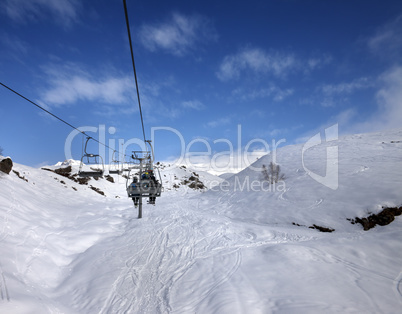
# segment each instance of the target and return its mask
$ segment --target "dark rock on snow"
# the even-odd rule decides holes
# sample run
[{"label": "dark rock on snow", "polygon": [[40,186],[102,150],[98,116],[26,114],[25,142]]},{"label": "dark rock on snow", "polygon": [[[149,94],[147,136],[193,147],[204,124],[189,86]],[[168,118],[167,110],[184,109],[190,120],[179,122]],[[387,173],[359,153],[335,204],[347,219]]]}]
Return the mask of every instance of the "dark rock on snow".
[{"label": "dark rock on snow", "polygon": [[357,217],[353,220],[349,219],[353,225],[355,223],[360,223],[365,231],[375,227],[377,225],[384,226],[390,224],[395,218],[395,216],[398,216],[402,214],[402,207],[395,207],[391,208],[384,208],[381,212],[377,214],[373,214],[367,217],[361,218]]},{"label": "dark rock on snow", "polygon": [[12,169],[13,165],[11,158],[5,158],[0,161],[0,171],[5,172],[3,173],[9,174]]}]

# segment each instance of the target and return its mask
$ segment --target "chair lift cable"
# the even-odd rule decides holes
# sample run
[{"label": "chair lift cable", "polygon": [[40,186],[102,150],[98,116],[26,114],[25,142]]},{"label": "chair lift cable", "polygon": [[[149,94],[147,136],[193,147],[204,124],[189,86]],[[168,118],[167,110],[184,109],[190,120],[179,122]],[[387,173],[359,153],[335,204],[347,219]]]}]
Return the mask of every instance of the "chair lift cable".
[{"label": "chair lift cable", "polygon": [[141,121],[145,148],[146,146],[146,140],[144,124],[143,119],[141,104],[139,90],[138,83],[135,66],[133,49],[131,35],[129,23],[127,7],[126,2],[126,0],[123,0],[125,15],[127,29],[129,42],[133,69],[135,82],[136,86],[137,96]]},{"label": "chair lift cable", "polygon": [[74,129],[80,132],[81,133],[86,135],[85,133],[64,120],[60,118],[54,114],[50,112],[41,106],[37,104],[21,94],[16,91],[15,90],[0,82],[0,84],[6,88],[20,97],[34,105],[40,109],[64,123]]},{"label": "chair lift cable", "polygon": [[[146,139],[141,104],[137,78],[132,43],[127,9],[126,0],[123,0],[125,13],[126,22],[128,35],[132,61],[134,77],[136,86],[137,96],[141,121],[145,147],[147,151],[148,149],[145,143],[149,142]],[[67,125],[73,129],[74,129],[98,143],[111,150],[114,151],[115,149],[109,146],[90,136],[85,132],[79,129],[41,106],[24,96],[8,86],[0,82],[0,86],[1,85],[12,92],[45,112],[50,115]],[[129,155],[124,154],[125,157]]]},{"label": "chair lift cable", "polygon": [[100,144],[109,149],[114,151],[116,149],[114,149],[107,145],[92,137],[83,131],[74,126],[63,119],[52,113],[36,103],[6,85],[0,82],[0,86],[1,85],[15,94],[34,105],[45,112],[62,122],[72,128],[76,130],[82,134],[88,137],[94,141]]}]

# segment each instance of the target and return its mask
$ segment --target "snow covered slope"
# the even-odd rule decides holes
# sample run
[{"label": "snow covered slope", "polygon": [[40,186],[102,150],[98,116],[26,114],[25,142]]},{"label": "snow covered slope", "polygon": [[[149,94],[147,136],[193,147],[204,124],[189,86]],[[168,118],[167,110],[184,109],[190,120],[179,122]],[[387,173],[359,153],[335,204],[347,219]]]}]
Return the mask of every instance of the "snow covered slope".
[{"label": "snow covered slope", "polygon": [[[400,130],[383,133],[354,135],[312,147],[303,153],[303,144],[283,147],[276,152],[276,161],[280,166],[286,178],[283,182],[279,182],[274,186],[259,186],[262,176],[260,170],[263,164],[268,165],[272,159],[271,155],[263,156],[250,167],[226,180],[230,183],[215,188],[209,193],[214,202],[221,202],[220,210],[230,217],[259,223],[280,224],[287,224],[291,223],[327,225],[341,231],[351,231],[355,228],[346,222],[346,218],[351,218],[365,216],[368,212],[377,213],[385,206],[398,206],[402,204],[402,134]],[[324,177],[326,168],[328,147],[338,147],[338,176],[333,178],[338,181],[338,188],[334,190],[314,180],[308,173],[313,172]],[[337,161],[328,160],[329,164]]]},{"label": "snow covered slope", "polygon": [[[15,164],[10,175],[0,174],[0,313],[294,313],[398,313],[402,305],[402,217],[398,217],[389,225],[364,231],[360,225],[350,223],[347,218],[362,217],[380,211],[382,206],[398,206],[402,204],[402,130],[349,136],[337,141],[315,146],[304,152],[304,168],[301,160],[303,145],[289,146],[278,150],[276,159],[287,179],[273,190],[259,190],[260,173],[249,168],[224,181],[220,178],[181,167],[164,166],[161,173],[166,190],[155,206],[144,204],[144,219],[137,220],[137,211],[125,194],[125,178],[112,174],[113,183],[105,179],[90,180],[86,186],[53,172]],[[325,176],[326,148],[335,145],[339,149],[339,187],[334,191],[311,178],[311,172]],[[314,224],[335,229],[333,233],[323,233],[308,227]],[[203,182],[210,190],[187,188],[194,180]],[[271,155],[258,159],[254,167],[270,163]],[[77,170],[78,164],[71,162],[50,168],[54,169],[72,165],[72,176]]]}]

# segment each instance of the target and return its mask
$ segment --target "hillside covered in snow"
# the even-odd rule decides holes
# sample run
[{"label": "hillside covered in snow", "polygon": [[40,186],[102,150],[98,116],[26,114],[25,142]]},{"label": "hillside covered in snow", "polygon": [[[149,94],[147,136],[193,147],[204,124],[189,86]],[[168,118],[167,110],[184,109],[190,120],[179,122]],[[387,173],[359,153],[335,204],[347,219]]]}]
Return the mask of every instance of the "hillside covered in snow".
[{"label": "hillside covered in snow", "polygon": [[[154,205],[145,204],[143,218],[137,220],[137,210],[125,193],[126,181],[123,175],[106,175],[96,180],[80,181],[77,174],[79,163],[72,160],[37,169],[14,163],[10,174],[0,173],[0,312],[7,313],[398,313],[402,306],[402,216],[395,215],[388,223],[365,231],[359,221],[380,213],[386,208],[401,208],[402,201],[402,129],[378,133],[351,135],[304,150],[304,144],[283,147],[276,152],[275,159],[286,178],[274,185],[265,183],[260,169],[272,161],[273,155],[264,156],[240,173],[222,178],[183,166],[160,164],[164,192]],[[327,169],[336,169],[336,184],[329,187],[316,180],[332,175]],[[337,161],[329,158],[329,147],[337,147]]]}]

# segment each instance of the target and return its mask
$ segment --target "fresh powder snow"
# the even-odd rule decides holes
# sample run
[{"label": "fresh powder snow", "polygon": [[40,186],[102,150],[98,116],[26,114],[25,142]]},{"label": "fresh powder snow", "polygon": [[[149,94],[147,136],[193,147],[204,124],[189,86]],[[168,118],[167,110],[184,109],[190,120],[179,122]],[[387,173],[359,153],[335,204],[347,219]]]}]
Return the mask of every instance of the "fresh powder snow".
[{"label": "fresh powder snow", "polygon": [[[70,160],[41,170],[14,163],[12,172],[0,175],[0,313],[354,313],[400,313],[402,306],[402,216],[396,216],[392,223],[365,231],[360,224],[351,224],[356,219],[379,213],[383,207],[398,207],[402,205],[402,129],[379,133],[350,135],[303,151],[303,145],[286,146],[278,150],[275,158],[285,176],[275,187],[262,184],[261,172],[252,170],[269,164],[273,156],[269,154],[237,174],[223,178],[183,166],[161,164],[161,173],[164,191],[155,206],[144,203],[143,219],[137,219],[137,210],[125,192],[126,181],[122,175],[113,175],[81,184],[75,180],[80,163]],[[338,167],[337,188],[333,189],[313,180],[311,172],[325,177],[326,162],[336,162]],[[331,146],[337,146],[339,161],[327,160],[327,149]],[[64,176],[48,170],[70,167],[71,173]],[[312,226],[320,226],[334,232],[321,232]],[[197,188],[190,188],[191,181],[202,182]]]}]

